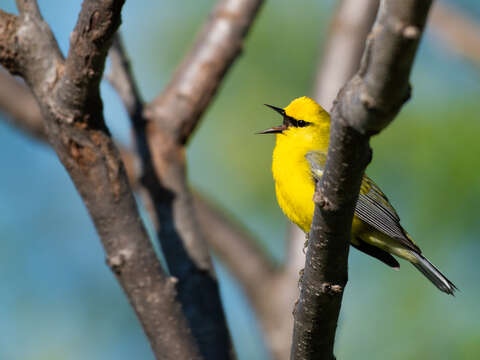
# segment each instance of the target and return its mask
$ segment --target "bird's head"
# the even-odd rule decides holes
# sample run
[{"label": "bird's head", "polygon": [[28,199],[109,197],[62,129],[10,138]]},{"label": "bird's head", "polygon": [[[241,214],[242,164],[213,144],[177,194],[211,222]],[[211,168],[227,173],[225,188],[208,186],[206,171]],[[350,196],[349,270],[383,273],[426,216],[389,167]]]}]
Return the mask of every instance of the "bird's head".
[{"label": "bird's head", "polygon": [[290,138],[294,138],[298,141],[302,141],[315,138],[319,136],[328,138],[329,132],[330,118],[328,114],[322,107],[309,97],[304,96],[293,100],[286,108],[281,108],[266,104],[265,105],[283,116],[283,123],[279,126],[275,126],[258,133],[261,134],[281,134]]}]

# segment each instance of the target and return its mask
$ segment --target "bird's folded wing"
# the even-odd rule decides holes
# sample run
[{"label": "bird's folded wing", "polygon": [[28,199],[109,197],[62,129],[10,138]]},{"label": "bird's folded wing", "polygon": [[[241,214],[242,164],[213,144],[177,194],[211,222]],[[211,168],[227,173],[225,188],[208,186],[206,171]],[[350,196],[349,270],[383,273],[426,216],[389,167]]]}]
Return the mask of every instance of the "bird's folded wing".
[{"label": "bird's folded wing", "polygon": [[[360,219],[377,230],[398,241],[406,247],[420,253],[420,249],[413,243],[400,224],[400,219],[393,206],[389,203],[388,199],[380,189],[368,176],[364,175],[362,180],[361,189],[355,210],[355,215]],[[326,154],[319,151],[312,151],[306,154],[306,158],[310,164],[312,174],[317,181],[322,177],[326,161]]]},{"label": "bird's folded wing", "polygon": [[320,180],[321,176],[322,176],[326,161],[326,153],[318,151],[309,151],[305,156],[310,165],[310,168],[313,176],[317,181]]}]

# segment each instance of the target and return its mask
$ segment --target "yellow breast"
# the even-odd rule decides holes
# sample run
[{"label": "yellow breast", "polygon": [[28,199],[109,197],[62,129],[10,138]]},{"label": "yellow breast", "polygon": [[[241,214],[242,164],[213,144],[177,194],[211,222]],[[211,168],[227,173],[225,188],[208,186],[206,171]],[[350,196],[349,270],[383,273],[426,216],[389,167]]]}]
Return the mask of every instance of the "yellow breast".
[{"label": "yellow breast", "polygon": [[[300,134],[288,131],[283,134],[278,134],[275,148],[273,154],[272,170],[275,183],[276,194],[279,205],[282,210],[289,219],[300,227],[303,231],[308,232],[310,228],[314,210],[314,206],[313,197],[315,184],[311,172],[309,164],[305,157],[309,151],[316,150],[325,149],[327,140],[320,139],[317,134],[312,133],[312,138],[306,141],[304,133]],[[302,136],[302,139],[298,139],[297,136]]]}]

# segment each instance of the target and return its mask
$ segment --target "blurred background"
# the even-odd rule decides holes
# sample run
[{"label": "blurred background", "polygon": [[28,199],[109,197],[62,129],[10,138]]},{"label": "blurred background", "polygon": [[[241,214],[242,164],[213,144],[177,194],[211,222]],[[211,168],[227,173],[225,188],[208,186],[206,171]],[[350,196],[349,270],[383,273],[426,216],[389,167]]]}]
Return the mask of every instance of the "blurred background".
[{"label": "blurred background", "polygon": [[[372,140],[374,156],[368,172],[386,192],[402,218],[402,222],[428,256],[461,290],[455,298],[439,292],[411,266],[402,261],[401,271],[396,272],[352,249],[349,264],[350,273],[337,335],[336,353],[339,359],[480,359],[480,318],[478,307],[480,288],[478,261],[480,254],[480,171],[478,167],[480,150],[480,66],[457,55],[429,28],[419,50],[412,77],[413,95],[396,120],[379,137]],[[103,250],[85,208],[53,151],[0,121],[0,315],[0,359],[153,359],[148,343],[125,297],[104,261]],[[317,63],[336,1],[302,0],[294,8],[288,0],[275,0],[265,4],[248,37],[243,54],[228,74],[214,102],[205,115],[188,148],[189,179],[193,186],[231,214],[253,233],[264,248],[280,263],[284,260],[287,222],[276,204],[270,168],[274,138],[252,134],[279,122],[277,116],[261,104],[267,103],[284,107],[293,98],[310,93]],[[215,1],[127,1],[123,13],[122,32],[142,94],[148,102],[163,88],[213,6]],[[226,269],[217,262],[223,300],[239,359],[267,359],[268,355],[259,327],[244,295]],[[65,53],[81,2],[76,0],[63,2],[40,0],[41,9]],[[115,137],[125,144],[130,144],[128,119],[120,101],[105,80],[102,88],[107,122]],[[480,4],[475,0],[455,1],[455,6],[480,24]],[[13,1],[0,0],[0,8],[16,13]]]}]

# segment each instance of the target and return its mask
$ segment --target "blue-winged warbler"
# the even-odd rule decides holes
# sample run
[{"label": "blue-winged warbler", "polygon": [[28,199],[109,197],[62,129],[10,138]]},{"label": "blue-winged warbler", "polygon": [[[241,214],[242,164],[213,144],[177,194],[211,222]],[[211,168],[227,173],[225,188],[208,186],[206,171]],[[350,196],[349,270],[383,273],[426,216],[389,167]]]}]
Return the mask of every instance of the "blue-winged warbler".
[{"label": "blue-winged warbler", "polygon": [[[284,109],[268,105],[283,117],[283,124],[260,132],[264,134],[276,134],[276,145],[273,152],[272,168],[277,199],[280,206],[287,217],[301,228],[305,233],[309,233],[314,211],[313,199],[315,184],[322,176],[329,142],[330,118],[328,113],[313,100],[307,97],[301,97],[294,100]],[[399,217],[387,198],[376,184],[368,176],[364,175],[352,225],[351,244],[359,250],[378,259],[393,268],[399,268],[399,263],[392,255],[405,259],[411,263],[444,293],[453,294],[456,289],[455,285],[450,281],[432,264],[424,257],[420,249],[401,225]]]}]

